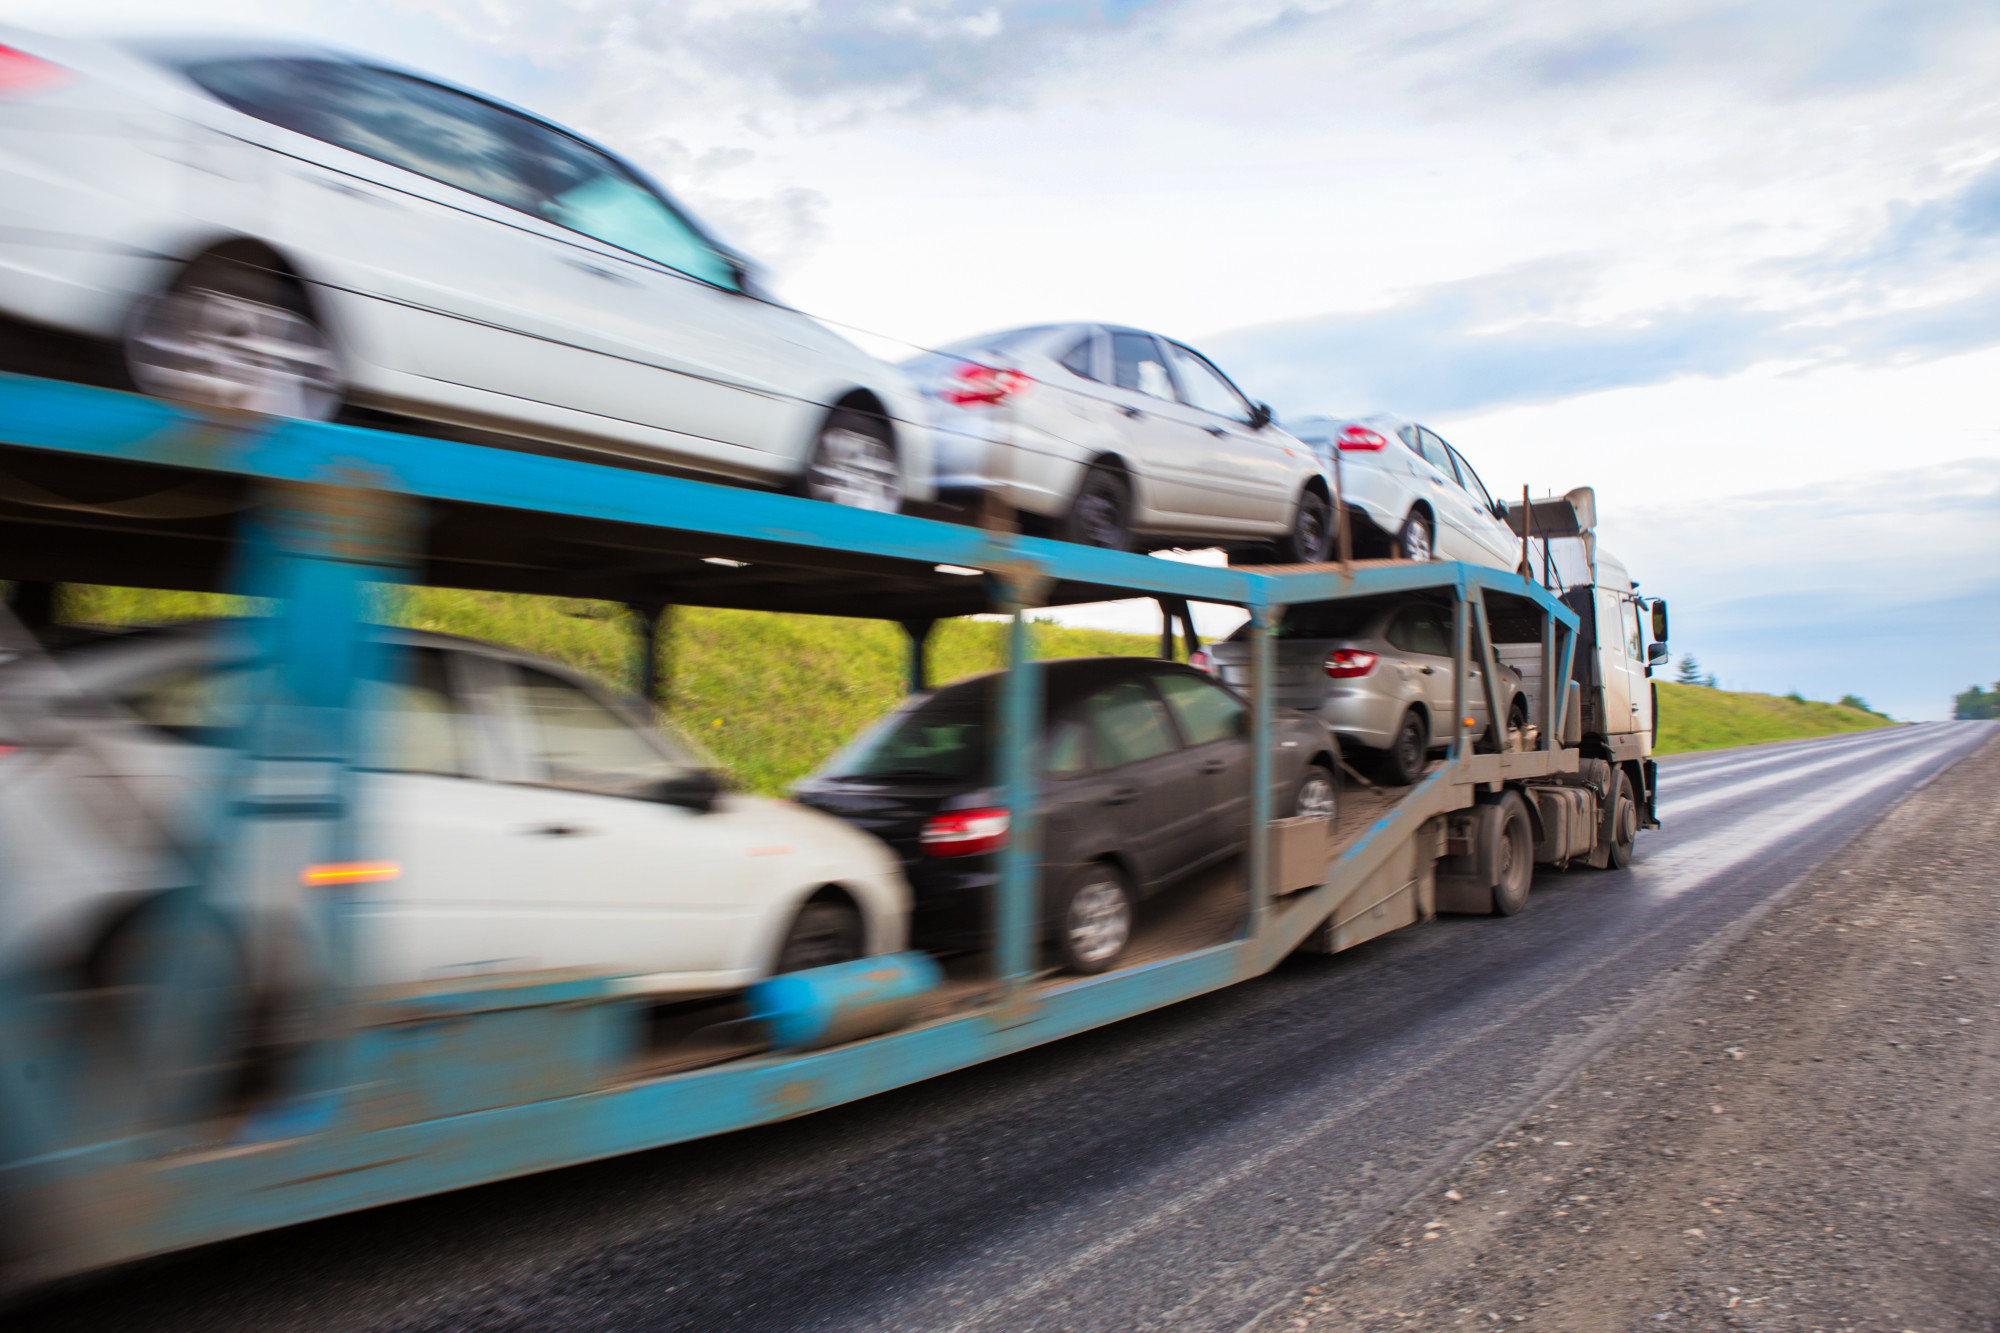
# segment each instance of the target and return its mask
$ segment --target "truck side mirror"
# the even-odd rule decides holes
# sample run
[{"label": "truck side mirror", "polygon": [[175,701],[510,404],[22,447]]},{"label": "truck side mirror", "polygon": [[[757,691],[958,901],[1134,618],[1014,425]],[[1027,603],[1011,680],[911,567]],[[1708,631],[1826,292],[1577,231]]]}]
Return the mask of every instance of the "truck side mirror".
[{"label": "truck side mirror", "polygon": [[1667,604],[1663,600],[1655,599],[1651,606],[1652,638],[1663,645],[1670,640]]},{"label": "truck side mirror", "polygon": [[1668,645],[1663,642],[1655,641],[1648,646],[1646,661],[1649,666],[1658,664],[1666,661],[1669,655]]}]

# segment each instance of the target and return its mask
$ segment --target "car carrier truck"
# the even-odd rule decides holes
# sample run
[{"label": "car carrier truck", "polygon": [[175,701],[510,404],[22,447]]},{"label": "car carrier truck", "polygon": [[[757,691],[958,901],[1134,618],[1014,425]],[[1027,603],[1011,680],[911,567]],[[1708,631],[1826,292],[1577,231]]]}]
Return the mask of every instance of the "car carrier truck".
[{"label": "car carrier truck", "polygon": [[[160,963],[107,989],[100,969],[8,933],[21,840],[54,835],[9,807],[11,775],[62,762],[88,768],[72,714],[0,700],[0,1277],[17,1285],[250,1232],[784,1119],[946,1073],[1260,976],[1297,951],[1333,952],[1445,911],[1509,914],[1524,904],[1535,863],[1620,865],[1652,811],[1651,714],[1633,585],[1595,545],[1587,491],[1525,507],[1524,551],[1541,541],[1545,578],[1473,564],[1375,561],[1269,568],[1205,567],[462,442],[194,409],[106,390],[0,374],[0,573],[27,607],[60,582],[237,592],[265,600],[244,704],[258,720],[173,841],[173,876],[154,886],[175,905],[137,955]],[[348,776],[368,765],[359,663],[390,648],[368,617],[385,582],[606,599],[651,627],[674,604],[887,619],[908,632],[910,685],[924,688],[929,628],[946,616],[1004,615],[1008,652],[991,752],[1011,826],[994,889],[995,944],[966,958],[890,955],[796,973],[693,1021],[614,968],[495,966],[414,985],[366,985],[370,893],[399,875]],[[1115,969],[1084,977],[1049,968],[1036,933],[1039,680],[1034,611],[1133,596],[1153,598],[1194,648],[1191,601],[1247,611],[1250,845],[1243,856],[1160,897]],[[1347,786],[1334,818],[1273,820],[1273,625],[1290,604],[1422,592],[1452,606],[1453,704],[1464,719],[1475,653],[1489,689],[1500,657],[1519,666],[1532,694],[1531,724],[1483,754],[1467,727],[1410,787]],[[297,917],[321,984],[281,1028],[266,1024],[264,934],[246,928],[194,968],[179,926],[234,930],[244,907]],[[173,1094],[219,1062],[257,1071],[204,1101]],[[142,1040],[106,1041],[100,1017],[115,1010]],[[75,819],[120,816],[80,787]],[[244,1023],[210,1024],[218,997],[236,1003]]]}]

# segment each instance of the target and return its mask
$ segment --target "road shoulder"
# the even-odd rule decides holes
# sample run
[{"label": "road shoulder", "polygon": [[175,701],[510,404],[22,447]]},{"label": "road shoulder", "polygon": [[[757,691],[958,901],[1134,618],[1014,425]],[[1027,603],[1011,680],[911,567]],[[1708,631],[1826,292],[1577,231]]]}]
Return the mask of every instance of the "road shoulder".
[{"label": "road shoulder", "polygon": [[1554,1329],[1993,1330],[2000,1321],[2000,1064],[2000,738],[1993,739],[1903,801],[1802,882],[1684,992],[1592,1062],[1520,1122],[1328,1269],[1320,1284],[1257,1323],[1258,1328],[1394,1329],[1486,1326]]}]

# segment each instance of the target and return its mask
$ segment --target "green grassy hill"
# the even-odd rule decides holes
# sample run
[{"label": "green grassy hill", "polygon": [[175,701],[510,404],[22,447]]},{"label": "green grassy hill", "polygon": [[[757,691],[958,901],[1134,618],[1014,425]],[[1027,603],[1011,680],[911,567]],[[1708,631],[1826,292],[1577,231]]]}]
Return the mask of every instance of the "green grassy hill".
[{"label": "green grassy hill", "polygon": [[1849,706],[1659,681],[1659,726],[1657,752],[1661,754],[1721,748],[1770,741],[1808,738],[1893,725],[1891,718]]},{"label": "green grassy hill", "polygon": [[[678,607],[662,646],[662,666],[671,679],[670,725],[696,742],[753,791],[777,794],[902,698],[907,641],[899,628],[887,622]],[[636,640],[622,608],[612,603],[435,589],[387,591],[384,618],[399,624],[499,642],[555,658],[624,690],[635,686]],[[60,615],[67,622],[107,624],[147,623],[232,613],[232,600],[208,595],[66,585]],[[961,620],[941,622],[931,638],[932,678],[940,683],[997,667],[1003,662],[1005,625],[997,621]],[[1149,654],[1157,650],[1157,638],[1042,624],[1035,629],[1038,655]]]}]

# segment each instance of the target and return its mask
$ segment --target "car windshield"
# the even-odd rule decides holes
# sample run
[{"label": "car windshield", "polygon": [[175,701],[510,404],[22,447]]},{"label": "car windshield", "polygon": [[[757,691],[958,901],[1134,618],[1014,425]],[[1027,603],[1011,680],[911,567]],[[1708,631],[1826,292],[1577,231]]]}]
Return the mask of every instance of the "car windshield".
[{"label": "car windshield", "polygon": [[987,775],[989,762],[986,735],[992,704],[992,689],[983,686],[942,690],[909,710],[893,716],[875,730],[866,734],[829,765],[827,777],[922,781],[980,781]]}]

